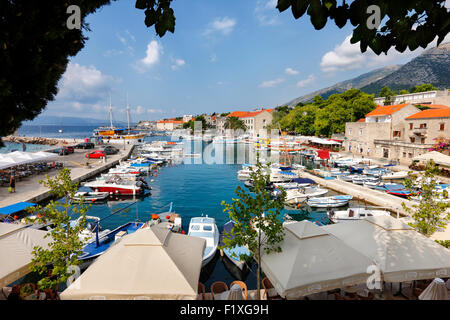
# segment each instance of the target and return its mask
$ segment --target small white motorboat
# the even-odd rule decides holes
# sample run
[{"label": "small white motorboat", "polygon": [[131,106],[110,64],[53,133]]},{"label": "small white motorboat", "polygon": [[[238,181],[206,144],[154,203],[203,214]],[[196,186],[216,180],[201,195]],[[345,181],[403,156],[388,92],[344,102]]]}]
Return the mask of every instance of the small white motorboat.
[{"label": "small white motorboat", "polygon": [[92,192],[94,191],[88,192],[81,191],[76,193],[75,193],[72,199],[72,200],[77,201],[81,200],[83,198],[85,203],[86,202],[91,202],[93,203],[99,201],[104,200],[109,196],[109,192]]},{"label": "small white motorboat", "polygon": [[408,172],[406,171],[400,171],[396,172],[393,172],[389,174],[383,175],[382,174],[381,178],[386,180],[395,179],[404,179],[408,177]]},{"label": "small white motorboat", "polygon": [[312,197],[317,197],[325,194],[329,192],[327,191],[329,190],[316,187],[304,187],[306,188],[292,189],[286,190],[286,203],[289,204],[298,204],[304,202],[307,198]]},{"label": "small white motorboat", "polygon": [[367,217],[378,216],[388,216],[391,214],[387,211],[383,210],[376,210],[361,208],[351,208],[341,211],[331,211],[327,212],[328,218],[334,223],[344,222],[351,221],[356,221]]},{"label": "small white motorboat", "polygon": [[310,207],[325,208],[339,207],[347,205],[349,201],[354,197],[349,195],[344,195],[342,196],[338,196],[324,197],[306,199],[308,200],[306,202]]},{"label": "small white motorboat", "polygon": [[202,238],[206,240],[206,246],[203,255],[202,268],[212,260],[216,253],[219,241],[220,234],[214,218],[206,216],[207,217],[197,217],[191,218],[189,226],[188,236],[192,236]]}]

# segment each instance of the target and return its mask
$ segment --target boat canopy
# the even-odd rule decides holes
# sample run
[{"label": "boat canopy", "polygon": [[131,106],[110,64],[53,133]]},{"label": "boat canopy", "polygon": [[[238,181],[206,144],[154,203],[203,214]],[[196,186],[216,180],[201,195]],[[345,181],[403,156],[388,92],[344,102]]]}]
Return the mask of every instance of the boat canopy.
[{"label": "boat canopy", "polygon": [[29,207],[33,207],[37,205],[35,203],[27,202],[19,202],[5,207],[0,208],[0,214],[7,215],[13,214],[24,210]]},{"label": "boat canopy", "polygon": [[305,184],[307,183],[312,184],[316,184],[314,180],[307,178],[295,178],[291,180],[293,181],[291,182],[295,182],[301,184]]}]

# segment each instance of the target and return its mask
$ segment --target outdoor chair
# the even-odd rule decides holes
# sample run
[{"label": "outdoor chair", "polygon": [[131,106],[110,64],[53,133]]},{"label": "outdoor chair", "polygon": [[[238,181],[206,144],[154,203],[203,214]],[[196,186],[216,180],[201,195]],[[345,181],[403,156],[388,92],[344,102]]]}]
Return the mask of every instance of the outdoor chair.
[{"label": "outdoor chair", "polygon": [[244,300],[247,300],[248,298],[248,292],[246,284],[242,281],[240,281],[236,280],[238,281],[234,281],[230,284],[230,288],[232,288],[234,284],[236,284],[240,286],[243,292]]},{"label": "outdoor chair", "polygon": [[205,291],[205,287],[203,283],[199,282],[198,283],[198,294],[201,294],[202,300],[206,300],[205,296],[206,292]]},{"label": "outdoor chair", "polygon": [[276,300],[281,299],[281,297],[276,291],[269,279],[266,277],[262,280],[262,284],[264,289],[264,295],[262,296],[265,296],[267,300]]},{"label": "outdoor chair", "polygon": [[210,288],[211,290],[212,299],[215,300],[215,295],[222,293],[229,290],[227,284],[221,281],[217,281],[212,284]]}]

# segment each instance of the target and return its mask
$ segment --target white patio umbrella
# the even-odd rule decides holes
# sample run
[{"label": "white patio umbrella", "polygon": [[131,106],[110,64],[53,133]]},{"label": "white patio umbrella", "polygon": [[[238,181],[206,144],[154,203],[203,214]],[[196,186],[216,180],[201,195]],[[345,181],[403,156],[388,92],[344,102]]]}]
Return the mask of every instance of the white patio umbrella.
[{"label": "white patio umbrella", "polygon": [[332,234],[354,249],[366,255],[370,258],[375,261],[382,274],[383,280],[387,282],[401,282],[424,279],[430,279],[438,277],[450,277],[450,251],[439,244],[416,231],[400,219],[396,219],[390,216],[381,216],[379,217],[370,217],[357,221],[324,226],[323,229]]},{"label": "white patio umbrella", "polygon": [[305,220],[300,222],[284,223],[284,240],[280,244],[282,251],[278,253],[263,254],[261,258],[262,269],[280,296],[290,299],[297,299],[302,296],[366,282],[370,274],[367,273],[368,267],[375,263],[363,254],[352,248],[324,229],[315,225],[309,221]]},{"label": "white patio umbrella", "polygon": [[0,223],[0,288],[6,286],[22,277],[30,272],[29,269],[32,259],[32,252],[35,246],[46,248],[51,240],[51,237],[43,238],[48,232],[34,229],[27,228],[23,225],[8,223]]},{"label": "white patio umbrella", "polygon": [[174,233],[165,228],[154,226],[153,227],[139,230],[125,237],[118,243],[112,246],[92,264],[89,268],[60,295],[61,299],[71,300],[104,299],[118,300],[127,299],[183,299],[196,300],[203,253],[206,241],[200,238]]},{"label": "white patio umbrella", "polygon": [[439,278],[435,278],[431,283],[419,296],[419,300],[449,300],[448,290],[443,280]]}]

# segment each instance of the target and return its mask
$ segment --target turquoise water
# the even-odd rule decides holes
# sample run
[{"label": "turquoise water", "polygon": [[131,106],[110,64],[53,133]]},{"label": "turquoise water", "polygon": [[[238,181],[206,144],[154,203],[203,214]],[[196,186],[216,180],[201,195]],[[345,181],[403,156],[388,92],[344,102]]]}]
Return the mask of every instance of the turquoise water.
[{"label": "turquoise water", "polygon": [[[5,146],[5,147],[0,148],[0,153],[8,153],[14,151],[23,151],[23,147],[21,143],[4,142]],[[45,150],[50,148],[51,146],[46,145],[30,144],[26,144],[26,152],[36,152]]]},{"label": "turquoise water", "polygon": [[[102,227],[111,229],[137,218],[144,222],[150,220],[152,213],[159,213],[167,211],[169,202],[173,202],[173,210],[182,216],[183,230],[187,231],[189,226],[190,218],[205,215],[215,218],[219,231],[229,219],[228,214],[223,212],[222,200],[231,203],[236,187],[240,186],[248,191],[243,182],[237,179],[237,171],[242,168],[242,164],[238,164],[184,164],[167,166],[160,169],[156,176],[147,176],[146,180],[152,188],[151,195],[144,198],[136,199],[137,203],[123,212],[109,217],[101,223]],[[202,270],[201,280],[208,290],[213,281],[223,281],[229,284],[236,279],[225,267],[217,253],[216,259]],[[130,204],[134,200],[129,198],[126,202],[116,201],[110,201],[106,204],[96,204],[91,206],[88,215],[93,215],[102,218],[108,216],[113,212]],[[303,210],[285,209],[282,213],[287,213],[296,220],[327,221],[326,211],[313,211],[306,206]],[[256,288],[255,273],[251,273],[245,278],[248,288]],[[248,146],[241,145],[237,146],[217,146],[223,148],[243,151],[248,153]],[[170,139],[167,137],[152,137],[152,140],[159,139]],[[233,156],[235,160],[238,158],[237,151]],[[189,149],[189,145],[185,145],[185,149]],[[226,159],[226,151],[222,157]],[[337,194],[331,190],[329,194]]]}]

